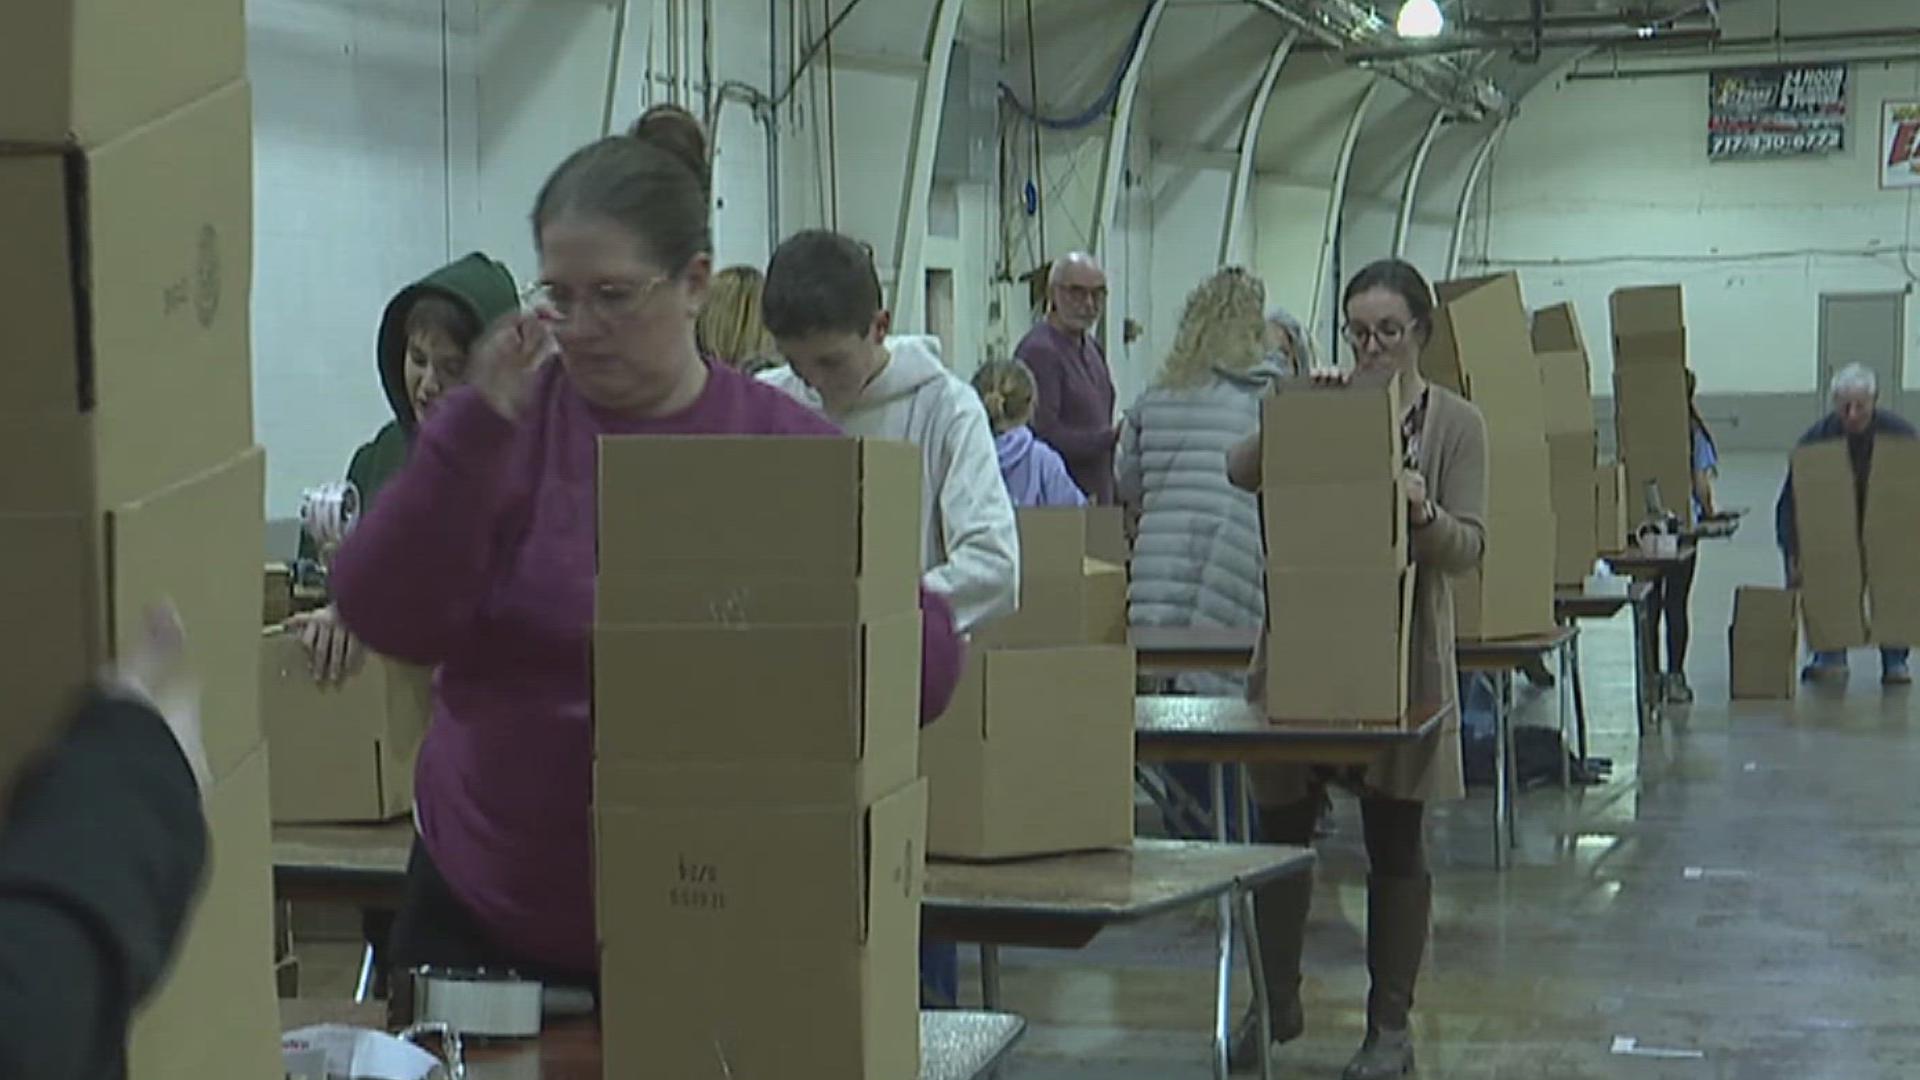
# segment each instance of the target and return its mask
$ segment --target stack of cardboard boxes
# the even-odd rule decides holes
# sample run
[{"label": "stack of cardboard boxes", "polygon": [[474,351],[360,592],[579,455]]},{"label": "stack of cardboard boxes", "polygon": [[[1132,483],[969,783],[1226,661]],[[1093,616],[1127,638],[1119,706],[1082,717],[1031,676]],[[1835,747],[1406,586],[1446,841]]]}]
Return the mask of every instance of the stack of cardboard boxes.
[{"label": "stack of cardboard boxes", "polygon": [[1785,700],[1793,697],[1797,681],[1799,614],[1798,594],[1790,590],[1745,586],[1736,589],[1733,619],[1729,630],[1730,696],[1736,700]]},{"label": "stack of cardboard boxes", "polygon": [[841,1080],[894,1080],[918,1069],[918,939],[926,828],[926,785],[917,776],[921,638],[918,587],[920,455],[907,444],[833,439],[610,439],[602,443],[594,669],[596,875],[600,929],[604,1051],[608,1075],[663,1075],[701,1080],[774,1075]]},{"label": "stack of cardboard boxes", "polygon": [[1433,336],[1422,358],[1422,369],[1430,379],[1460,392],[1480,408],[1487,427],[1488,502],[1485,513],[1486,547],[1480,570],[1455,582],[1456,628],[1460,638],[1494,640],[1533,636],[1552,632],[1556,550],[1554,506],[1541,373],[1536,360],[1528,312],[1523,304],[1517,276],[1507,274],[1442,283],[1437,287],[1443,305],[1436,314]]},{"label": "stack of cardboard boxes", "polygon": [[1591,571],[1599,546],[1598,460],[1588,356],[1573,305],[1564,303],[1534,313],[1532,328],[1533,345],[1540,365],[1550,466],[1551,501],[1556,523],[1555,584],[1580,586]]},{"label": "stack of cardboard boxes", "polygon": [[0,310],[14,334],[0,387],[0,588],[32,623],[0,652],[9,709],[0,737],[0,788],[51,734],[63,702],[105,662],[137,641],[150,605],[173,600],[187,629],[189,662],[202,688],[202,719],[213,782],[204,794],[211,835],[211,876],[169,978],[133,1025],[129,1067],[135,1080],[251,1078],[278,1074],[266,757],[259,721],[257,569],[263,548],[263,458],[252,442],[248,303],[251,260],[251,132],[242,5],[236,0],[131,5],[49,0],[0,8],[0,267]]},{"label": "stack of cardboard boxes", "polygon": [[1088,516],[1079,509],[1020,510],[1021,590],[1019,611],[977,630],[960,685],[947,712],[922,734],[921,769],[930,786],[928,849],[933,855],[969,859],[995,859],[1128,846],[1133,839],[1134,655],[1126,643],[1126,576],[1119,567],[1086,557]]},{"label": "stack of cardboard boxes", "polygon": [[1627,472],[1626,506],[1636,522],[1644,511],[1650,483],[1657,483],[1661,505],[1684,524],[1692,522],[1691,426],[1686,385],[1687,343],[1682,288],[1675,285],[1628,288],[1615,291],[1610,298],[1615,370],[1615,401],[1618,444]]},{"label": "stack of cardboard boxes", "polygon": [[1792,454],[1792,473],[1801,578],[1801,603],[1809,645],[1818,651],[1841,650],[1867,645],[1911,646],[1920,641],[1920,546],[1914,543],[1916,524],[1920,522],[1920,441],[1883,436],[1875,439],[1864,508],[1860,505],[1846,439],[1838,439],[1801,447]]},{"label": "stack of cardboard boxes", "polygon": [[1400,399],[1395,381],[1362,377],[1349,387],[1322,387],[1290,381],[1264,403],[1262,420],[1263,528],[1267,549],[1267,712],[1275,723],[1396,727],[1406,723],[1414,577],[1409,558]]}]

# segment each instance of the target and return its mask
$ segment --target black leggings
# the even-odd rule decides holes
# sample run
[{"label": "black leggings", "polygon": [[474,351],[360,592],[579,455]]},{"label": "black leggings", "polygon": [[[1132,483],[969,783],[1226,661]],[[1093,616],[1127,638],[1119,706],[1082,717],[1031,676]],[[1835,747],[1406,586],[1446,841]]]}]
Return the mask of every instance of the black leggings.
[{"label": "black leggings", "polygon": [[[1690,596],[1697,567],[1697,558],[1688,560],[1655,581],[1653,598],[1655,607],[1660,611],[1665,625],[1667,669],[1672,674],[1684,674],[1690,635]],[[1660,630],[1657,622],[1649,629],[1653,636],[1650,647],[1654,649],[1657,657]]]},{"label": "black leggings", "polygon": [[511,970],[522,976],[552,985],[594,987],[597,981],[593,976],[559,971],[522,959],[495,945],[468,908],[454,894],[417,836],[408,861],[404,899],[394,921],[381,966],[388,974],[390,995],[396,1006],[410,999],[410,982],[406,973],[418,966],[469,969]]},{"label": "black leggings", "polygon": [[[1424,838],[1422,802],[1374,797],[1361,797],[1363,836],[1372,876],[1402,878],[1424,877],[1428,872]],[[1323,786],[1298,802],[1259,808],[1263,842],[1311,847],[1324,793]]]}]

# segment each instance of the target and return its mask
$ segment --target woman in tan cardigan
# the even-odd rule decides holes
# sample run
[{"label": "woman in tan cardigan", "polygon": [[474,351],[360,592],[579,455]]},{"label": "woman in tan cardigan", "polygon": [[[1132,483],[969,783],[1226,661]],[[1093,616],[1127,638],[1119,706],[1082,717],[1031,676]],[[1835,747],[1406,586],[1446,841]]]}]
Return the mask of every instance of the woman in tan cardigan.
[{"label": "woman in tan cardigan", "polygon": [[[1452,705],[1458,696],[1451,577],[1477,568],[1484,552],[1487,436],[1483,418],[1474,404],[1423,379],[1417,363],[1432,332],[1433,297],[1428,283],[1411,265],[1392,259],[1372,264],[1356,275],[1344,290],[1345,332],[1358,370],[1393,372],[1405,405],[1407,512],[1417,573],[1410,676],[1412,701],[1420,705]],[[1329,783],[1350,789],[1360,797],[1365,845],[1369,857],[1367,949],[1371,984],[1366,1041],[1344,1073],[1345,1080],[1379,1080],[1404,1076],[1414,1065],[1408,1014],[1430,927],[1431,884],[1424,843],[1423,813],[1426,802],[1464,796],[1457,709],[1442,726],[1417,745],[1393,752],[1369,768],[1337,770],[1286,766],[1256,769],[1254,783],[1264,841],[1307,846],[1312,840],[1320,796]],[[1280,1044],[1298,1037],[1305,1027],[1299,992],[1302,943],[1313,884],[1299,877],[1265,888],[1255,896],[1259,938],[1270,997],[1272,1038]],[[1235,484],[1257,492],[1261,482],[1257,434],[1236,447],[1228,463]],[[1243,1061],[1257,1059],[1256,1024],[1235,1047]],[[1249,688],[1256,696],[1264,686],[1262,654]]]}]

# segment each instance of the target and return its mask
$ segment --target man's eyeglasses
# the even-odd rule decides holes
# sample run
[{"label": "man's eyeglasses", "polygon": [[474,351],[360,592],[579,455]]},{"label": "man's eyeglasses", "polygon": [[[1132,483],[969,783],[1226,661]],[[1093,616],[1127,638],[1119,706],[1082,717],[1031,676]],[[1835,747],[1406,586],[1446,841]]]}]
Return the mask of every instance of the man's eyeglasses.
[{"label": "man's eyeglasses", "polygon": [[1350,345],[1356,348],[1364,347],[1369,341],[1375,341],[1384,347],[1390,348],[1396,346],[1406,339],[1410,331],[1410,327],[1394,322],[1389,322],[1374,326],[1358,323],[1349,323],[1342,330],[1343,335]]},{"label": "man's eyeglasses", "polygon": [[607,281],[596,284],[584,292],[553,282],[537,282],[523,293],[522,300],[530,309],[551,321],[565,323],[577,318],[582,311],[587,311],[604,324],[621,322],[636,316],[661,288],[673,281],[670,275],[657,275],[644,281]]},{"label": "man's eyeglasses", "polygon": [[1093,302],[1099,302],[1104,303],[1108,297],[1108,289],[1104,286],[1091,287],[1075,285],[1061,285],[1056,287],[1067,298],[1083,304]]}]

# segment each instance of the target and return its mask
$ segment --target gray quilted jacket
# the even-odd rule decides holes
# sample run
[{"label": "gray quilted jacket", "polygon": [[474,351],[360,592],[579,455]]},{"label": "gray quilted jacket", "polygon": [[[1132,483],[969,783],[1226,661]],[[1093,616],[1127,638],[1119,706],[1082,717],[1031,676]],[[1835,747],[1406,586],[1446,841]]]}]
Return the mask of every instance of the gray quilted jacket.
[{"label": "gray quilted jacket", "polygon": [[[1124,417],[1117,470],[1119,498],[1141,512],[1132,554],[1128,617],[1135,626],[1196,626],[1261,627],[1264,615],[1263,552],[1261,526],[1255,497],[1232,486],[1227,477],[1226,452],[1235,442],[1258,429],[1261,401],[1281,369],[1263,364],[1246,373],[1219,371],[1206,386],[1176,389],[1154,387],[1144,393]],[[1177,681],[1179,689],[1192,693],[1238,694],[1245,680],[1186,676]]]}]

